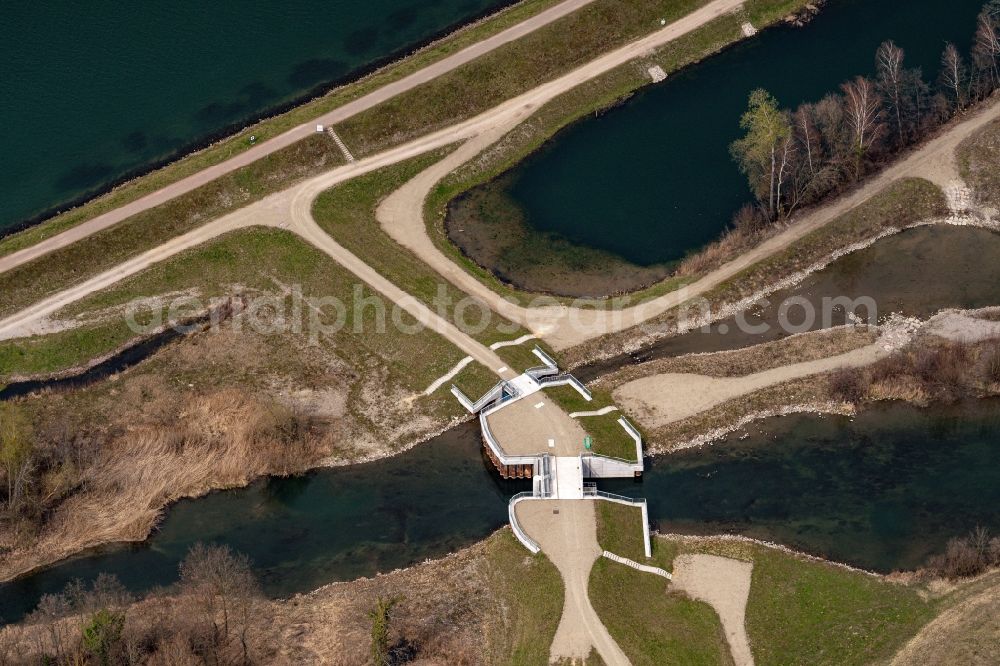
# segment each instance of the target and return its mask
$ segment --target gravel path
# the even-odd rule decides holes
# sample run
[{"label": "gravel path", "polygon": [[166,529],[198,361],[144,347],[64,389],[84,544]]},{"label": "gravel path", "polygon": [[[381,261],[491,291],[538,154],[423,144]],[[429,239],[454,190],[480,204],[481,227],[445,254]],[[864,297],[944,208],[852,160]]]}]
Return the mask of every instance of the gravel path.
[{"label": "gravel path", "polygon": [[686,554],[675,558],[672,584],[693,598],[710,604],[719,616],[736,666],[750,666],[754,664],[745,627],[745,612],[751,584],[752,563],[707,554]]},{"label": "gravel path", "polygon": [[565,587],[563,612],[550,651],[550,660],[570,659],[585,660],[593,646],[608,666],[625,665],[631,663],[607,631],[591,605],[587,591],[591,568],[602,552],[597,543],[595,504],[593,500],[540,500],[519,503],[516,508],[518,522],[524,531],[540,545],[542,551],[560,571]]},{"label": "gravel path", "polygon": [[588,4],[594,0],[565,0],[526,20],[429,65],[413,73],[363,96],[319,117],[302,124],[272,139],[263,142],[225,161],[202,170],[123,206],[101,215],[30,247],[0,258],[0,273],[4,272],[54,250],[68,245],[150,208],[157,206],[286,147],[314,133],[316,124],[332,125],[373,107],[393,97],[423,84],[507,43],[532,32]]}]

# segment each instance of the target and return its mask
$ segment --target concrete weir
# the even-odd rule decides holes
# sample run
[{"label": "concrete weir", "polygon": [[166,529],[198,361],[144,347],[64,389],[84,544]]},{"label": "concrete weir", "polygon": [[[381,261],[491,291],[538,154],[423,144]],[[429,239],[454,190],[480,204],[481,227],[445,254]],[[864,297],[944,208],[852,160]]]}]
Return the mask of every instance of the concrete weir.
[{"label": "concrete weir", "polygon": [[[646,558],[651,555],[646,502],[603,492],[586,479],[638,477],[643,471],[641,434],[623,416],[616,421],[635,442],[635,461],[605,456],[581,449],[586,433],[581,424],[544,393],[546,387],[570,385],[588,402],[592,400],[591,392],[573,375],[561,372],[554,360],[536,346],[533,353],[544,363],[512,379],[502,380],[475,402],[452,385],[452,392],[468,411],[478,415],[485,453],[503,478],[531,478],[533,490],[515,495],[510,501],[508,514],[514,536],[532,553],[544,552],[560,571],[566,587],[566,600],[560,625],[550,650],[552,660],[585,658],[594,647],[607,664],[628,664],[628,660],[607,632],[591,606],[587,593],[587,583],[593,562],[603,555],[641,570],[668,577],[667,572],[600,550],[596,535],[596,501],[609,501],[635,506],[641,510]],[[614,410],[601,410],[602,415]]]}]

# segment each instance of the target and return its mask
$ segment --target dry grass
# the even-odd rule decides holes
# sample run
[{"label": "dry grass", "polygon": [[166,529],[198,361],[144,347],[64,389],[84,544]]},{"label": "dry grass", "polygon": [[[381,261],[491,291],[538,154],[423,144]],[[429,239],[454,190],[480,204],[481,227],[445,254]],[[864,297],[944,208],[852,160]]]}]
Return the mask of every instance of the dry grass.
[{"label": "dry grass", "polygon": [[883,400],[904,400],[922,405],[935,401],[950,402],[967,397],[982,397],[1000,393],[1000,341],[992,340],[971,344],[948,341],[930,336],[921,336],[904,349],[867,367],[840,370],[830,376],[829,387],[831,393],[836,399],[854,403]]},{"label": "dry grass", "polygon": [[691,417],[677,421],[651,431],[647,444],[647,454],[661,454],[726,434],[743,422],[779,413],[792,406],[827,411],[849,412],[851,407],[834,402],[823,374],[804,378],[774,386],[731,400]]},{"label": "dry grass", "polygon": [[668,373],[681,373],[698,374],[713,377],[731,377],[742,376],[784,366],[838,355],[873,343],[878,337],[876,331],[866,326],[847,326],[822,330],[791,336],[786,338],[741,349],[703,354],[695,354],[657,359],[640,364],[627,366],[598,380],[598,384],[603,388],[612,389],[628,382],[653,375]]},{"label": "dry grass", "polygon": [[[250,650],[254,663],[278,664],[329,663],[358,666],[370,663],[368,656],[370,625],[368,614],[377,597],[399,598],[390,620],[390,643],[409,647],[414,653],[415,663],[460,665],[471,664],[547,664],[548,648],[556,628],[562,601],[562,582],[556,569],[542,556],[530,556],[506,528],[483,541],[454,554],[406,569],[345,583],[335,583],[287,600],[264,601],[256,610],[249,636]],[[156,653],[140,663],[159,664],[185,663],[176,656],[191,653],[183,632],[191,601],[170,590],[166,596],[155,596],[126,608],[126,633],[135,636],[152,635],[160,638],[150,646]],[[0,630],[0,663],[13,655],[37,657],[39,651],[48,649],[51,624],[9,626]],[[79,634],[80,617],[61,621],[64,634]],[[237,655],[222,660],[223,665],[243,663]]]},{"label": "dry grass", "polygon": [[377,360],[354,354],[338,357],[345,349],[333,344],[310,348],[295,336],[267,336],[225,327],[218,333],[201,333],[166,347],[152,358],[113,378],[77,390],[50,392],[17,401],[35,425],[40,463],[35,498],[39,510],[18,521],[0,521],[0,548],[10,548],[0,564],[0,580],[31,567],[50,562],[99,542],[144,539],[167,503],[213,489],[244,485],[259,475],[300,471],[325,461],[345,462],[386,456],[443,428],[461,411],[456,401],[446,394],[407,403],[408,394]]},{"label": "dry grass", "polygon": [[982,202],[993,207],[1000,207],[1000,171],[997,167],[997,157],[1000,152],[1000,121],[993,121],[965,140],[958,147],[955,153],[961,175]]},{"label": "dry grass", "polygon": [[144,539],[155,524],[164,506],[181,498],[200,495],[213,489],[240,486],[265,473],[284,474],[301,471],[317,461],[328,448],[319,432],[312,432],[306,420],[286,407],[234,388],[183,400],[179,419],[172,425],[140,423],[106,442],[76,480],[78,489],[54,507],[35,538],[23,543],[15,543],[0,564],[0,579],[7,579],[42,563],[51,562],[96,545],[114,541],[136,541]]}]

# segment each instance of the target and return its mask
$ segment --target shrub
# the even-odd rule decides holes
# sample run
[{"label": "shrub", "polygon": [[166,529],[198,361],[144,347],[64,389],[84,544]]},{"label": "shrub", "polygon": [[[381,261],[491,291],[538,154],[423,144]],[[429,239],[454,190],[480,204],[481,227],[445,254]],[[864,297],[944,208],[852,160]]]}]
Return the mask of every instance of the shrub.
[{"label": "shrub", "polygon": [[869,386],[869,380],[866,372],[859,368],[840,368],[832,373],[830,377],[830,390],[834,397],[847,402],[858,403],[864,399],[867,394]]}]

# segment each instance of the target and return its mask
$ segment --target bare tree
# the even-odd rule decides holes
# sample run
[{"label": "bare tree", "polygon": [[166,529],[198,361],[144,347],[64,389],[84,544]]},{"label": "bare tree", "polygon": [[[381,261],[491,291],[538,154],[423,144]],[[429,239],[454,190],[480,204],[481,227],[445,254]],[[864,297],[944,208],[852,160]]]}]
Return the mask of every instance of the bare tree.
[{"label": "bare tree", "polygon": [[964,60],[954,44],[947,43],[941,57],[941,68],[940,81],[953,106],[960,110],[964,108],[967,102],[967,93],[968,79],[967,70]]},{"label": "bare tree", "polygon": [[903,146],[906,141],[903,119],[903,90],[904,72],[903,67],[904,51],[889,40],[882,43],[876,51],[876,65],[879,87],[888,102],[890,109],[895,121],[897,147]]},{"label": "bare tree", "polygon": [[248,558],[244,555],[234,553],[228,546],[208,545],[197,543],[190,550],[180,566],[182,592],[194,599],[206,624],[211,627],[213,653],[225,644],[233,632],[240,643],[244,663],[249,663],[249,634],[253,619],[253,610],[261,595]]},{"label": "bare tree", "polygon": [[873,84],[868,78],[858,76],[852,81],[842,84],[845,102],[844,112],[846,121],[851,134],[852,151],[855,156],[855,179],[860,178],[863,160],[875,149],[883,131],[881,100]]},{"label": "bare tree", "polygon": [[804,150],[806,159],[805,163],[809,170],[810,178],[815,176],[822,158],[820,149],[819,136],[813,120],[813,106],[806,103],[799,106],[793,116],[793,125],[796,137]]},{"label": "bare tree", "polygon": [[983,86],[984,96],[1000,85],[1000,68],[997,63],[1000,59],[1000,38],[995,21],[985,9],[978,17],[976,30],[972,52],[972,60]]},{"label": "bare tree", "polygon": [[12,512],[17,510],[30,482],[34,466],[34,451],[31,425],[18,407],[8,403],[0,404],[0,468],[4,472],[7,488],[7,510]]}]

